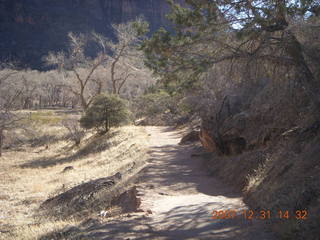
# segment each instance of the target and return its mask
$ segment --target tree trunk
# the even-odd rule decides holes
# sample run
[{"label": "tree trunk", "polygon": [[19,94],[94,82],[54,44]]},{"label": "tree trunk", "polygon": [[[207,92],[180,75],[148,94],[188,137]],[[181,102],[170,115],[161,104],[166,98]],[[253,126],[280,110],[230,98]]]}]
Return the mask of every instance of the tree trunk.
[{"label": "tree trunk", "polygon": [[109,119],[108,114],[108,112],[106,108],[105,110],[105,132],[108,132],[110,127]]},{"label": "tree trunk", "polygon": [[80,96],[81,105],[84,111],[85,110],[86,110],[88,106],[88,104],[84,96],[84,87],[81,87]]},{"label": "tree trunk", "polygon": [[2,152],[3,140],[4,136],[3,138],[3,129],[0,129],[0,158],[2,156]]},{"label": "tree trunk", "polygon": [[105,127],[105,132],[108,132],[110,128],[109,120],[110,119],[106,118]]},{"label": "tree trunk", "polygon": [[287,53],[293,60],[295,64],[297,73],[299,74],[299,78],[305,89],[310,97],[311,100],[314,105],[314,112],[319,119],[320,116],[320,112],[319,114],[320,106],[320,102],[318,94],[317,88],[315,85],[316,83],[315,78],[312,72],[309,68],[304,57],[302,47],[300,43],[293,33],[291,31],[287,31],[287,38],[285,44],[286,45],[285,49]]},{"label": "tree trunk", "polygon": [[100,95],[102,92],[102,83],[100,80],[98,83],[97,95]]},{"label": "tree trunk", "polygon": [[40,94],[39,99],[39,107],[41,110],[42,106],[42,96]]},{"label": "tree trunk", "polygon": [[114,59],[111,66],[111,78],[113,90],[113,94],[117,94],[117,79],[115,77],[115,71],[116,65],[119,61],[122,56],[123,56],[123,52],[127,46],[125,45],[123,45],[120,50],[118,54]]},{"label": "tree trunk", "polygon": [[114,61],[112,64],[111,69],[111,80],[113,89],[112,93],[115,94],[117,93],[116,85],[115,74],[115,66],[117,62],[118,61]]}]

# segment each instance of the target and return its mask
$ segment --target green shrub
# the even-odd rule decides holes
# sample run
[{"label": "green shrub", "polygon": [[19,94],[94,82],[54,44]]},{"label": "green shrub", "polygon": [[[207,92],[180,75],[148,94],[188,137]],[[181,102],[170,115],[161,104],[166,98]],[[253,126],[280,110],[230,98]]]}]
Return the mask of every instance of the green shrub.
[{"label": "green shrub", "polygon": [[111,127],[119,126],[123,123],[128,121],[129,112],[126,101],[122,99],[116,95],[100,94],[94,98],[91,105],[87,109],[84,116],[80,120],[81,127],[88,129],[96,128],[99,131],[107,132]]},{"label": "green shrub", "polygon": [[137,114],[138,117],[144,116],[148,116],[151,117],[160,114],[164,113],[169,110],[169,108],[171,104],[171,98],[169,94],[163,91],[156,93],[151,93],[143,95],[138,99],[136,104]]}]

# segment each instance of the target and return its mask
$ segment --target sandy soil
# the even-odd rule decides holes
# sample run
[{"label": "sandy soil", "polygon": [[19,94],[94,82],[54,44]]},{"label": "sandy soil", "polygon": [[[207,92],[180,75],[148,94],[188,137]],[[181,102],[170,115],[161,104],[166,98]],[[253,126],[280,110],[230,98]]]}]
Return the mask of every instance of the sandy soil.
[{"label": "sandy soil", "polygon": [[[86,232],[88,238],[101,239],[185,239],[248,239],[270,240],[276,238],[266,228],[267,220],[248,220],[243,217],[242,213],[247,207],[238,193],[215,178],[209,175],[202,163],[201,158],[190,156],[196,151],[194,147],[178,145],[181,137],[177,132],[165,127],[146,127],[150,137],[150,158],[147,166],[142,170],[140,181],[137,185],[138,193],[141,200],[141,213],[131,214],[124,218],[114,220],[98,226],[89,227]],[[211,219],[213,210],[232,210],[238,211],[239,216],[232,219]]]}]

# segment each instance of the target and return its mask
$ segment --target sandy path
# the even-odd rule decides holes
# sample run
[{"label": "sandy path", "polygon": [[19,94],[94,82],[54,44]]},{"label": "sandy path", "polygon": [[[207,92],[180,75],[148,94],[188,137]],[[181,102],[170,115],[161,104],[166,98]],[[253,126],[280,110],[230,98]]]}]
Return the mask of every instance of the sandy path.
[{"label": "sandy path", "polygon": [[146,167],[142,172],[141,179],[137,186],[138,192],[141,199],[141,209],[146,212],[139,214],[133,214],[130,218],[115,220],[91,230],[88,236],[98,239],[172,239],[176,240],[183,239],[256,239],[263,240],[276,239],[270,234],[265,231],[261,220],[250,221],[243,218],[216,220],[211,219],[211,211],[216,210],[236,209],[240,214],[246,207],[239,195],[216,179],[208,174],[206,170],[202,165],[200,159],[192,157],[193,148],[189,146],[182,146],[178,145],[180,137],[175,131],[164,127],[146,127],[150,138],[150,158]]}]

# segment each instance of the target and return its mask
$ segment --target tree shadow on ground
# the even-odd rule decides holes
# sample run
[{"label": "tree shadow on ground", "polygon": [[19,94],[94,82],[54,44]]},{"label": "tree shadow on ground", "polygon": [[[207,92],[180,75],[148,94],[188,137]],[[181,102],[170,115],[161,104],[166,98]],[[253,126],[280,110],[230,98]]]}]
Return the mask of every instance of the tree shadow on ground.
[{"label": "tree shadow on ground", "polygon": [[[186,187],[185,183],[195,185],[199,192],[205,194],[212,196],[225,196],[231,198],[237,198],[241,197],[241,192],[238,191],[230,186],[223,184],[217,179],[212,177],[206,168],[204,159],[197,157],[190,157],[194,154],[198,152],[198,149],[187,145],[164,145],[166,146],[152,148],[149,152],[150,158],[148,161],[153,164],[143,169],[143,181],[148,182],[149,181],[155,183],[155,186],[164,186],[176,191],[182,190]],[[163,161],[163,157],[169,160],[167,161]]]},{"label": "tree shadow on ground", "polygon": [[112,145],[111,142],[107,140],[110,139],[114,137],[120,133],[120,131],[114,131],[101,136],[101,135],[94,136],[90,142],[80,149],[75,153],[70,155],[61,157],[61,153],[50,157],[43,157],[39,158],[27,163],[22,164],[18,167],[25,168],[43,168],[53,166],[58,164],[62,164],[72,162],[78,160],[87,156],[90,154],[101,152],[111,147],[114,143]]},{"label": "tree shadow on ground", "polygon": [[201,206],[197,205],[192,205],[174,208],[169,211],[153,217],[148,217],[144,215],[132,216],[132,218],[112,220],[106,223],[96,223],[90,226],[83,224],[72,228],[72,231],[64,231],[62,230],[58,233],[52,233],[41,238],[41,240],[54,239],[103,239],[105,240],[110,239],[114,240],[121,239],[131,239],[148,240],[152,239],[171,240],[181,239],[190,240],[216,240],[220,239],[229,240],[254,240],[259,239],[268,240],[274,239],[274,235],[269,232],[261,231],[262,225],[258,223],[253,224],[251,220],[246,220],[240,213],[234,219],[211,219],[211,215],[208,209],[212,205],[209,203]]}]

